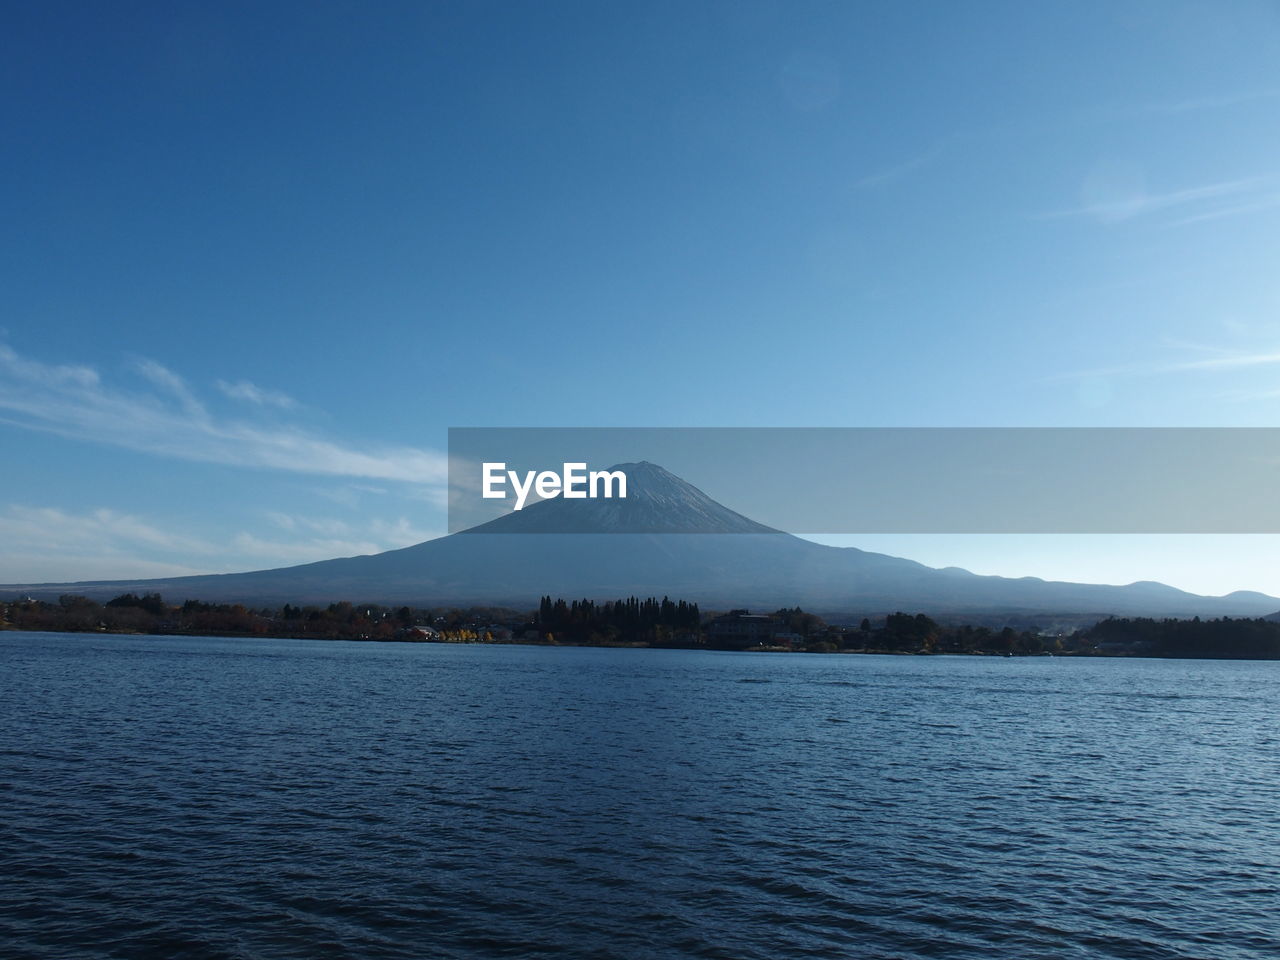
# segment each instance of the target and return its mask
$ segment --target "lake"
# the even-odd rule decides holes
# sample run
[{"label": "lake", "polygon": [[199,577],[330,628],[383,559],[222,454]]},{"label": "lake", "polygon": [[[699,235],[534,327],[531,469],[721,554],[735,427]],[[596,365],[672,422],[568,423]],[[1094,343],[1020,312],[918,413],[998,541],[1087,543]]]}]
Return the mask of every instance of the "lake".
[{"label": "lake", "polygon": [[895,657],[8,633],[0,633],[0,956],[19,958],[683,958],[1274,958],[1280,949],[1280,663],[1056,658]]}]

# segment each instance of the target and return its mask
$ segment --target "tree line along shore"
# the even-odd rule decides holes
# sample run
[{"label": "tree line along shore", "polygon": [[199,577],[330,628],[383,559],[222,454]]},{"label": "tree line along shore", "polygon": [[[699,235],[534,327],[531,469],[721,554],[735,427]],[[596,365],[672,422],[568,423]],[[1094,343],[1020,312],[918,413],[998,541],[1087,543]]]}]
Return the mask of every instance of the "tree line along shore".
[{"label": "tree line along shore", "polygon": [[850,624],[831,623],[798,607],[755,614],[742,610],[703,613],[695,602],[632,597],[602,602],[543,597],[536,611],[520,611],[502,607],[417,607],[351,603],[261,608],[190,600],[180,605],[167,604],[159,594],[124,594],[104,603],[70,593],[53,602],[22,597],[0,602],[0,629],[35,631],[234,636],[375,641],[528,643],[532,644],[848,653],[1098,656],[1240,659],[1280,659],[1280,623],[1265,619],[1199,619],[1106,618],[1067,633],[965,624],[942,625],[923,613],[892,613]]}]

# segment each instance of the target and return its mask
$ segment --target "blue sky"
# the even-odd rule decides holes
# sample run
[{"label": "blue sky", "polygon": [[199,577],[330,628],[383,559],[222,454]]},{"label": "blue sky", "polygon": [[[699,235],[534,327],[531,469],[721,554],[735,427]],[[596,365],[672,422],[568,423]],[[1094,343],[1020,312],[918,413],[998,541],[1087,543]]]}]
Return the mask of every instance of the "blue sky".
[{"label": "blue sky", "polygon": [[[870,426],[1273,426],[1280,409],[1280,10],[1271,3],[902,3],[390,4],[40,4],[8,8],[1,34],[0,271],[0,580],[29,581],[258,568],[405,545],[443,531],[440,461],[449,425]],[[1216,593],[1240,586],[1280,593],[1272,538],[1106,540],[880,537],[838,540],[977,570],[1123,582],[1147,577]]]}]

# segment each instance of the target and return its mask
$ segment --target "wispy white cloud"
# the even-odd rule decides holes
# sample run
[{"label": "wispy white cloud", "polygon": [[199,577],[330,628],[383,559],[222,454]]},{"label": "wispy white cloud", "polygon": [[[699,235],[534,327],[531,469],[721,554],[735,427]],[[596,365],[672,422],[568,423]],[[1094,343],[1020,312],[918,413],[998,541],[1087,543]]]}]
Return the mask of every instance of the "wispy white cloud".
[{"label": "wispy white cloud", "polygon": [[36,507],[12,504],[0,516],[0,530],[6,541],[38,542],[60,550],[67,550],[86,545],[102,545],[106,543],[129,544],[187,553],[208,554],[214,548],[199,539],[176,534],[156,524],[126,513],[104,508],[75,513],[52,507]]},{"label": "wispy white cloud", "polygon": [[1250,403],[1280,399],[1280,389],[1261,389],[1257,390],[1236,390],[1224,392],[1218,395],[1219,399],[1229,402],[1238,403]]},{"label": "wispy white cloud", "polygon": [[[1177,222],[1184,222],[1248,212],[1276,203],[1277,178],[1273,176],[1259,176],[1217,182],[1160,193],[1148,193],[1142,189],[1117,190],[1114,198],[1086,203],[1080,206],[1041,214],[1037,219],[1090,218],[1106,222],[1118,222],[1191,207],[1203,207],[1197,214]],[[1251,198],[1243,203],[1237,199],[1244,196]]]},{"label": "wispy white cloud", "polygon": [[[0,554],[0,582],[29,582],[174,576],[207,572],[211,568],[190,566],[192,556],[206,563],[212,560],[216,547],[197,538],[177,534],[136,516],[107,509],[74,512],[56,508],[12,504],[0,512],[0,540],[6,547]],[[168,553],[184,558],[182,562],[175,561]]]},{"label": "wispy white cloud", "polygon": [[1122,123],[1130,125],[1136,121],[1174,117],[1200,112],[1217,111],[1256,104],[1261,109],[1268,109],[1270,101],[1280,100],[1280,89],[1253,89],[1159,101],[1136,102],[1132,101],[1093,105],[1082,110],[1064,123],[1060,121],[1059,126],[1075,127]]},{"label": "wispy white cloud", "polygon": [[[204,574],[211,571],[186,565],[116,552],[96,552],[81,551],[74,558],[52,554],[38,547],[27,549],[12,547],[0,559],[0,583],[33,585],[53,583],[73,584],[85,581],[129,580],[161,578]],[[72,585],[66,592],[76,593]]]},{"label": "wispy white cloud", "polygon": [[1244,202],[1221,206],[1172,221],[1170,226],[1181,226],[1230,217],[1253,214],[1280,206],[1280,192],[1272,192],[1258,195]]},{"label": "wispy white cloud", "polygon": [[1227,370],[1280,364],[1280,352],[1269,351],[1265,352],[1241,353],[1222,355],[1196,360],[1167,364],[1157,372],[1169,372],[1203,370]]},{"label": "wispy white cloud", "polygon": [[48,365],[23,358],[5,344],[0,344],[0,370],[6,370],[12,378],[28,381],[43,380],[61,386],[75,386],[90,388],[98,386],[100,379],[96,371],[89,367],[81,365]]},{"label": "wispy white cloud", "polygon": [[[326,484],[313,486],[309,492],[321,498],[351,509],[359,508],[372,497],[384,497],[390,492],[388,487],[357,483]],[[422,485],[404,485],[394,491],[402,499],[428,503],[440,509],[447,509],[449,502],[449,491],[447,483]]]},{"label": "wispy white cloud", "polygon": [[932,165],[941,155],[975,137],[975,131],[955,132],[940,136],[926,148],[918,152],[904,157],[896,163],[869,172],[854,182],[854,187],[860,190],[868,190],[892,184],[906,179],[915,173]]},{"label": "wispy white cloud", "polygon": [[207,419],[208,415],[204,405],[198,401],[184,380],[170,369],[151,359],[142,358],[136,361],[135,369],[163,392],[172,396],[189,416],[202,420]]},{"label": "wispy white cloud", "polygon": [[420,528],[404,517],[390,520],[379,518],[357,524],[332,518],[303,516],[273,512],[268,514],[269,521],[286,534],[295,534],[293,539],[265,536],[260,532],[241,531],[235,535],[232,546],[237,554],[247,559],[260,558],[275,565],[309,562],[331,558],[373,554],[408,546],[442,535],[443,531]]},{"label": "wispy white cloud", "polygon": [[394,481],[427,488],[444,487],[447,477],[447,457],[440,452],[410,447],[374,447],[336,441],[294,426],[221,419],[211,416],[183,378],[154,361],[140,360],[134,367],[154,389],[148,391],[107,386],[96,371],[86,366],[47,364],[21,356],[11,348],[0,343],[0,408],[7,423],[64,436],[184,460],[320,475]]},{"label": "wispy white cloud", "polygon": [[440,531],[417,527],[407,517],[399,517],[392,520],[376,518],[357,524],[331,517],[311,517],[268,510],[266,517],[275,526],[283,530],[293,532],[304,532],[329,537],[343,538],[366,537],[377,543],[379,550],[409,545],[440,535]]},{"label": "wispy white cloud", "polygon": [[1129,109],[1129,113],[1141,113],[1157,115],[1178,115],[1197,111],[1220,109],[1250,103],[1280,99],[1280,90],[1272,89],[1265,89],[1210,96],[1204,96],[1172,101],[1146,103]]},{"label": "wispy white cloud", "polygon": [[909,158],[891,166],[875,171],[855,181],[854,186],[860,190],[865,190],[888,185],[903,179],[918,170],[924,167],[932,161],[937,152],[936,146],[923,153]]},{"label": "wispy white cloud", "polygon": [[318,560],[374,554],[386,549],[375,540],[355,540],[339,538],[315,538],[295,541],[266,539],[255,533],[241,531],[234,536],[233,546],[236,553],[255,562],[249,565],[271,567],[313,562]]},{"label": "wispy white cloud", "polygon": [[[177,576],[268,568],[333,558],[377,553],[430,539],[443,533],[415,526],[407,517],[379,518],[357,523],[332,518],[270,512],[264,514],[267,524],[211,538],[172,528],[164,522],[106,508],[75,511],[57,507],[11,504],[0,509],[0,583],[68,582],[99,579],[126,579]],[[263,529],[274,529],[275,535],[264,534]]]},{"label": "wispy white cloud", "polygon": [[1148,376],[1195,372],[1225,372],[1280,365],[1280,352],[1273,349],[1246,351],[1234,351],[1202,346],[1182,345],[1208,355],[1190,359],[1145,361],[1059,373],[1045,378],[1052,381],[1125,376]]},{"label": "wispy white cloud", "polygon": [[258,406],[273,407],[287,410],[297,407],[296,400],[284,393],[264,388],[245,380],[230,382],[219,379],[215,382],[219,390],[229,398],[247,402]]}]

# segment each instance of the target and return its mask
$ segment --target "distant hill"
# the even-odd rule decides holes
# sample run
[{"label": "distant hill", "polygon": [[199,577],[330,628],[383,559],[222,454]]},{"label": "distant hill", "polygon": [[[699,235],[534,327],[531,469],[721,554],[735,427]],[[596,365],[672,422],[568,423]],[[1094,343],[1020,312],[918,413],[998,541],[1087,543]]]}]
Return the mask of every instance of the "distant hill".
[{"label": "distant hill", "polygon": [[959,568],[934,569],[913,561],[856,549],[820,545],[768,528],[721,505],[696,488],[654,464],[640,463],[615,466],[627,472],[629,487],[626,500],[546,500],[469,530],[385,553],[244,573],[141,580],[4,586],[0,592],[47,598],[70,592],[101,599],[127,592],[159,592],[172,603],[190,599],[280,604],[348,600],[421,605],[499,604],[530,609],[542,595],[602,599],[633,595],[681,598],[700,603],[703,608],[773,608],[796,605],[827,615],[868,615],[902,610],[986,620],[1013,617],[1076,620],[1108,616],[1262,616],[1280,610],[1280,599],[1244,590],[1221,597],[1198,596],[1153,581],[1111,586],[975,575]]}]

